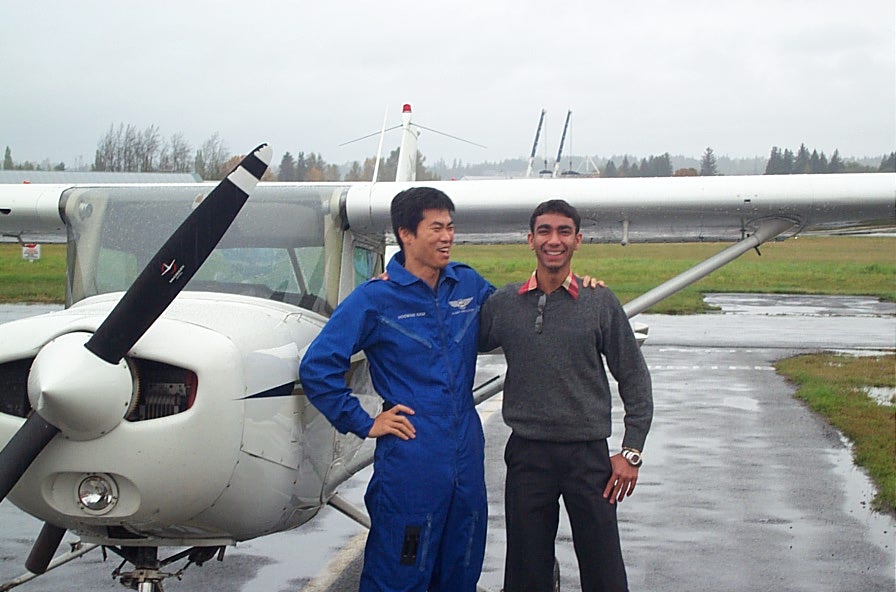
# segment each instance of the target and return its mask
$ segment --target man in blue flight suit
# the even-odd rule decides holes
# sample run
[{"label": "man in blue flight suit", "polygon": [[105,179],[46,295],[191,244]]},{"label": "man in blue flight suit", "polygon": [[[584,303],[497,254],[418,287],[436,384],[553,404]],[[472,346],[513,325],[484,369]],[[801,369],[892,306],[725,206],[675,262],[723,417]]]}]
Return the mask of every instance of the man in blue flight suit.
[{"label": "man in blue flight suit", "polygon": [[[307,397],[339,431],[377,439],[373,474],[364,498],[372,524],[367,543],[359,591],[425,591],[462,592],[475,590],[483,562],[487,521],[483,430],[471,395],[476,365],[480,307],[495,288],[470,267],[449,261],[454,237],[453,204],[448,196],[434,188],[418,187],[399,192],[391,203],[392,226],[401,249],[387,265],[387,279],[369,281],[355,289],[336,309],[328,323],[306,351],[300,366],[300,378]],[[351,356],[362,349],[368,358],[373,385],[384,400],[384,411],[371,419],[345,384]]]}]

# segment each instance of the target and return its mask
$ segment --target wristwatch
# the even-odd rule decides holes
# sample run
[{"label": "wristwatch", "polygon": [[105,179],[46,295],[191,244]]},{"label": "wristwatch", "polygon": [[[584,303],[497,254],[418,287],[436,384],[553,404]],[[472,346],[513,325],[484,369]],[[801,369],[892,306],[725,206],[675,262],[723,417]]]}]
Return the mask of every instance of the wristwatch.
[{"label": "wristwatch", "polygon": [[625,460],[629,462],[629,464],[635,467],[640,467],[643,462],[642,453],[637,450],[629,448],[622,448],[621,454]]}]

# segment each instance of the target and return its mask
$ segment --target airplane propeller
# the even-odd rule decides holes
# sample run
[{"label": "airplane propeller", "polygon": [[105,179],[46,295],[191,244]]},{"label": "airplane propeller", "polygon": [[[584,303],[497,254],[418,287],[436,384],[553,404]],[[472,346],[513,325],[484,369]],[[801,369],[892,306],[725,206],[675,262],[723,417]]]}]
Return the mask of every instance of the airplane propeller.
[{"label": "airplane propeller", "polygon": [[[128,352],[171,303],[208,257],[229,227],[269,165],[272,154],[271,148],[264,143],[247,156],[199,204],[152,258],[110,313],[93,334],[80,332],[62,335],[44,346],[33,361],[28,380],[28,396],[34,410],[0,453],[0,502],[4,499],[44,448],[59,431],[74,441],[95,439],[115,428],[124,417],[133,394],[133,377],[125,357]],[[46,523],[26,565],[33,573],[44,573],[66,529]]]}]

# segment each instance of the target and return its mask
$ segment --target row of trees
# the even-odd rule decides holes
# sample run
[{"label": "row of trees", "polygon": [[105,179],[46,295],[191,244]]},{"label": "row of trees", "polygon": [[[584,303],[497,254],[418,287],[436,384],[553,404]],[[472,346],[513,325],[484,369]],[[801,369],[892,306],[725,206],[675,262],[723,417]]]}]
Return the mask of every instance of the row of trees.
[{"label": "row of trees", "polygon": [[[117,127],[113,124],[99,140],[91,170],[100,171],[196,173],[205,180],[222,179],[242,157],[230,154],[229,149],[216,131],[195,152],[181,132],[164,139],[156,125],[142,129],[121,123]],[[265,180],[294,181],[359,181],[372,179],[376,158],[367,158],[363,163],[355,161],[343,167],[327,162],[320,153],[299,151],[294,156],[290,151],[284,154],[277,170],[266,173]],[[822,151],[811,150],[802,143],[796,153],[774,146],[765,167],[765,174],[785,174],[871,172],[874,168],[843,161],[836,149],[829,160]],[[602,177],[714,176],[719,174],[716,156],[708,146],[700,161],[699,171],[693,167],[674,169],[670,153],[638,159],[624,156],[620,166],[610,159],[600,171]],[[30,162],[18,163],[13,161],[11,151],[7,145],[3,161],[3,170],[65,170],[65,163],[52,164],[47,161],[39,165]],[[379,166],[378,180],[395,179],[399,151],[395,148]],[[439,175],[425,166],[425,157],[417,152],[417,179],[422,181],[438,179]],[[883,158],[877,170],[896,172],[896,151]]]},{"label": "row of trees", "polygon": [[226,144],[215,131],[196,152],[181,133],[176,133],[166,140],[162,138],[158,126],[152,125],[142,130],[132,125],[119,124],[118,126],[111,125],[109,129],[99,140],[91,171],[196,173],[204,179],[220,179],[230,171],[226,166],[232,157]]},{"label": "row of trees", "polygon": [[[376,164],[376,157],[367,158],[362,165],[359,161],[353,161],[348,167],[347,172],[343,175],[339,166],[327,163],[321,155],[312,152],[306,156],[304,152],[299,152],[294,157],[290,152],[286,152],[282,157],[277,174],[277,181],[308,181],[312,182],[327,181],[347,181],[351,182],[372,180]],[[394,149],[380,165],[377,175],[377,180],[395,180],[398,165],[399,149]],[[422,181],[440,179],[437,175],[427,169],[425,165],[425,158],[418,150],[416,162],[416,179]]]},{"label": "row of trees", "polygon": [[[782,150],[777,147],[773,147],[765,169],[766,175],[795,174],[815,174],[861,172],[875,172],[874,168],[867,167],[850,162],[846,162],[839,156],[839,151],[835,150],[830,159],[816,150],[811,151],[802,143],[796,154],[788,149]],[[603,177],[657,177],[680,176],[715,176],[719,174],[715,155],[711,147],[707,148],[701,159],[699,172],[696,168],[681,168],[674,170],[669,153],[642,159],[631,163],[626,155],[623,159],[622,165],[618,168],[613,160],[609,160],[599,175]],[[892,152],[881,160],[876,172],[896,172],[896,152]]]},{"label": "row of trees", "polygon": [[[810,153],[805,144],[801,144],[796,154],[788,149],[781,150],[778,146],[773,147],[764,174],[774,175],[787,174],[815,174],[851,172],[856,168],[852,163],[844,162],[840,156],[838,150],[834,151],[830,159],[825,156],[824,152],[819,153],[815,148]],[[893,152],[883,158],[878,169],[879,172],[896,172],[896,152]]]},{"label": "row of trees", "polygon": [[612,178],[625,177],[658,177],[681,176],[718,176],[717,161],[712,149],[708,147],[701,159],[701,167],[699,171],[693,167],[673,169],[672,159],[668,152],[658,156],[651,156],[647,158],[642,158],[640,162],[630,162],[627,156],[623,157],[622,165],[617,168],[613,160],[609,160],[599,176]]},{"label": "row of trees", "polygon": [[10,147],[6,145],[2,166],[2,170],[36,170],[59,171],[65,171],[65,163],[51,163],[48,159],[41,163],[36,163],[29,161],[25,161],[20,163],[14,162]]},{"label": "row of trees", "polygon": [[622,177],[665,177],[673,175],[673,167],[671,161],[671,157],[669,153],[664,153],[663,155],[644,158],[640,161],[640,165],[637,161],[631,163],[626,155],[623,159],[621,166],[617,168],[613,160],[608,161],[600,176],[613,178]]}]

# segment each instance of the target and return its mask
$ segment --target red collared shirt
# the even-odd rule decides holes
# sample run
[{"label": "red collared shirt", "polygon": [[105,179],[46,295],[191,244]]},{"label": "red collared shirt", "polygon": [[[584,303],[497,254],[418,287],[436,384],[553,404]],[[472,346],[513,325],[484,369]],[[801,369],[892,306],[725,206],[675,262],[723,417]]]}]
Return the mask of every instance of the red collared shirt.
[{"label": "red collared shirt", "polygon": [[[567,291],[574,300],[578,299],[579,290],[579,286],[574,274],[571,271],[562,284],[561,287]],[[519,289],[518,293],[521,294],[534,290],[538,287],[536,273],[534,270],[529,279]]]}]

